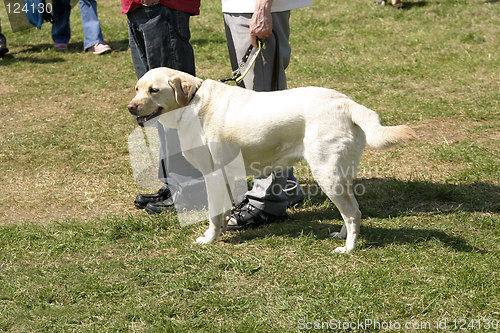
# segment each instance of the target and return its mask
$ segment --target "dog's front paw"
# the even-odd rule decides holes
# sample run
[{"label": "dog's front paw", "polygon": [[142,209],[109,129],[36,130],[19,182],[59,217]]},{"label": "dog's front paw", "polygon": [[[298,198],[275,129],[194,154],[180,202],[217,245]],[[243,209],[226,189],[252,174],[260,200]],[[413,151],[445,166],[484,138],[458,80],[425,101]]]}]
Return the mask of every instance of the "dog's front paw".
[{"label": "dog's front paw", "polygon": [[218,239],[221,230],[219,229],[215,229],[209,228],[204,234],[204,235],[196,239],[196,243],[201,244],[205,244],[210,243]]},{"label": "dog's front paw", "polygon": [[337,253],[347,253],[349,252],[346,247],[338,247],[332,252]]},{"label": "dog's front paw", "polygon": [[206,244],[210,243],[214,241],[214,239],[209,238],[205,236],[201,236],[196,239],[196,243],[201,244]]}]

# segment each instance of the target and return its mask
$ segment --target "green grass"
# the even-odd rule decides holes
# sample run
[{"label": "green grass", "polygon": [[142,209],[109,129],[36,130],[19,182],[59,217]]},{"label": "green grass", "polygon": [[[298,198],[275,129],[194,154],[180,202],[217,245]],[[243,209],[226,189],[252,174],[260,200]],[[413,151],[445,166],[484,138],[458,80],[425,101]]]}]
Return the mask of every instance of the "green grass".
[{"label": "green grass", "polygon": [[232,234],[216,245],[201,247],[192,244],[192,234],[202,230],[198,228],[182,228],[172,219],[146,217],[59,222],[43,226],[28,224],[2,227],[2,274],[0,329],[16,331],[203,331],[294,331],[299,320],[352,320],[435,321],[447,318],[497,318],[498,300],[497,268],[498,264],[498,228],[493,217],[477,213],[460,212],[451,215],[438,227],[433,216],[404,216],[372,220],[363,229],[362,247],[355,255],[333,256],[330,247],[340,242],[326,238],[326,225],[315,221],[315,213],[302,213],[288,222],[267,227],[262,230]]},{"label": "green grass", "polygon": [[[341,227],[340,213],[324,195],[314,195],[315,185],[307,165],[298,163],[296,173],[308,194],[303,205],[289,210],[289,220],[257,229],[226,234],[215,244],[200,247],[192,242],[205,230],[207,222],[181,228],[174,213],[151,217],[132,207],[133,198],[141,189],[133,181],[126,140],[136,125],[125,107],[134,94],[135,76],[128,47],[127,25],[118,1],[99,1],[99,13],[105,39],[114,49],[113,53],[97,57],[82,52],[83,37],[79,9],[73,10],[70,52],[53,52],[49,25],[13,34],[8,25],[5,7],[0,6],[0,18],[11,52],[0,60],[0,172],[0,332],[287,332],[300,330],[300,324],[338,320],[345,322],[372,320],[415,324],[432,323],[431,328],[417,331],[454,332],[453,320],[480,320],[482,327],[468,330],[482,333],[488,320],[500,320],[500,226],[500,151],[498,131],[500,124],[500,3],[462,0],[405,0],[403,10],[373,6],[369,0],[341,1],[315,0],[313,7],[292,12],[291,24],[292,59],[288,71],[289,87],[313,85],[336,89],[378,112],[384,125],[406,123],[416,130],[420,140],[382,153],[368,148],[363,156],[357,183],[360,194],[358,198],[363,217],[358,251],[348,255],[336,255],[331,251],[344,242],[327,236]],[[202,1],[202,14],[191,19],[192,42],[195,52],[199,78],[227,77],[230,72],[219,1]],[[435,326],[445,319],[449,324],[444,331]],[[374,327],[357,331],[385,331]]]}]

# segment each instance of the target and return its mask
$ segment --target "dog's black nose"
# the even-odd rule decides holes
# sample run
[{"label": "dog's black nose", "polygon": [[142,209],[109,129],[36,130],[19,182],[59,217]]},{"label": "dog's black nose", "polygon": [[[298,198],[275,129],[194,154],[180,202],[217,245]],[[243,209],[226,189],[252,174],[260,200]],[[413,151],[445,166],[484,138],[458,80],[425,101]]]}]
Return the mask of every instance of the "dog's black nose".
[{"label": "dog's black nose", "polygon": [[129,112],[134,115],[136,115],[137,109],[137,104],[135,103],[129,103],[128,108]]}]

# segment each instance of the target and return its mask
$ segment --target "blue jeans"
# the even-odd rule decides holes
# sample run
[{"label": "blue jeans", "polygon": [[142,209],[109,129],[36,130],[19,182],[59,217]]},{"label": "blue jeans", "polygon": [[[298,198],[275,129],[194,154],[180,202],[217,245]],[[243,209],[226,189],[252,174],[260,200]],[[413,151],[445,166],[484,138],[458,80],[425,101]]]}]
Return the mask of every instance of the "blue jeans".
[{"label": "blue jeans", "polygon": [[160,4],[150,6],[142,6],[131,12],[127,13],[128,20],[129,42],[134,68],[138,78],[142,77],[145,73],[151,69],[159,67],[167,67],[195,75],[195,70],[194,51],[189,41],[190,37],[189,23],[190,15],[187,13],[171,9]]},{"label": "blue jeans", "polygon": [[[101,27],[97,15],[97,2],[94,0],[79,0],[81,13],[82,22],[84,33],[84,51],[97,43],[104,43]],[[52,28],[52,38],[55,43],[68,43],[71,37],[70,20],[71,7],[70,0],[53,0],[53,12],[54,22]]]},{"label": "blue jeans", "polygon": [[102,32],[99,20],[97,14],[97,2],[94,0],[79,0],[81,15],[82,22],[84,33],[84,51],[98,43],[104,43]]},{"label": "blue jeans", "polygon": [[54,19],[54,22],[52,26],[52,38],[55,43],[68,43],[70,39],[71,35],[70,24],[70,15],[71,9],[70,0],[53,0],[53,10],[52,14]]}]

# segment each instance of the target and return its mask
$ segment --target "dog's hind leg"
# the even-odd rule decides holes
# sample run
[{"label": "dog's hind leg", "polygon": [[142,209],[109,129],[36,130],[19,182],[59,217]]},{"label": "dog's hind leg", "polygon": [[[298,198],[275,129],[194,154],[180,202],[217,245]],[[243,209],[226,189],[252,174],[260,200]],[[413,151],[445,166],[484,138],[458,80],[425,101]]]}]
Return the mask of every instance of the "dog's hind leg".
[{"label": "dog's hind leg", "polygon": [[361,213],[359,209],[358,204],[352,193],[352,184],[346,184],[341,187],[337,184],[337,188],[342,188],[343,191],[349,191],[350,193],[341,194],[341,195],[334,194],[333,196],[328,195],[338,208],[344,220],[345,225],[344,225],[346,237],[346,243],[344,247],[337,247],[334,252],[341,253],[349,252],[355,249],[360,229]]},{"label": "dog's hind leg", "polygon": [[344,224],[341,231],[334,237],[341,238],[346,238],[346,243],[344,247],[339,247],[335,249],[335,252],[342,253],[349,252],[355,249],[360,229],[361,213],[357,202],[353,194],[352,183],[343,178],[333,177],[329,179],[324,176],[318,175],[318,179],[315,175],[319,173],[313,171],[313,175],[323,190],[336,206],[339,210],[344,221]]},{"label": "dog's hind leg", "polygon": [[[344,221],[344,225],[340,233],[334,236],[341,239],[345,234],[346,242],[345,246],[336,248],[334,252],[343,253],[349,252],[355,249],[360,229],[361,213],[353,192],[353,180],[359,160],[358,154],[348,154],[346,149],[340,152],[325,152],[324,150],[316,149],[312,152],[310,148],[306,155],[306,159],[310,165],[312,174],[322,189],[339,210]],[[355,150],[355,147],[350,147]]]}]

